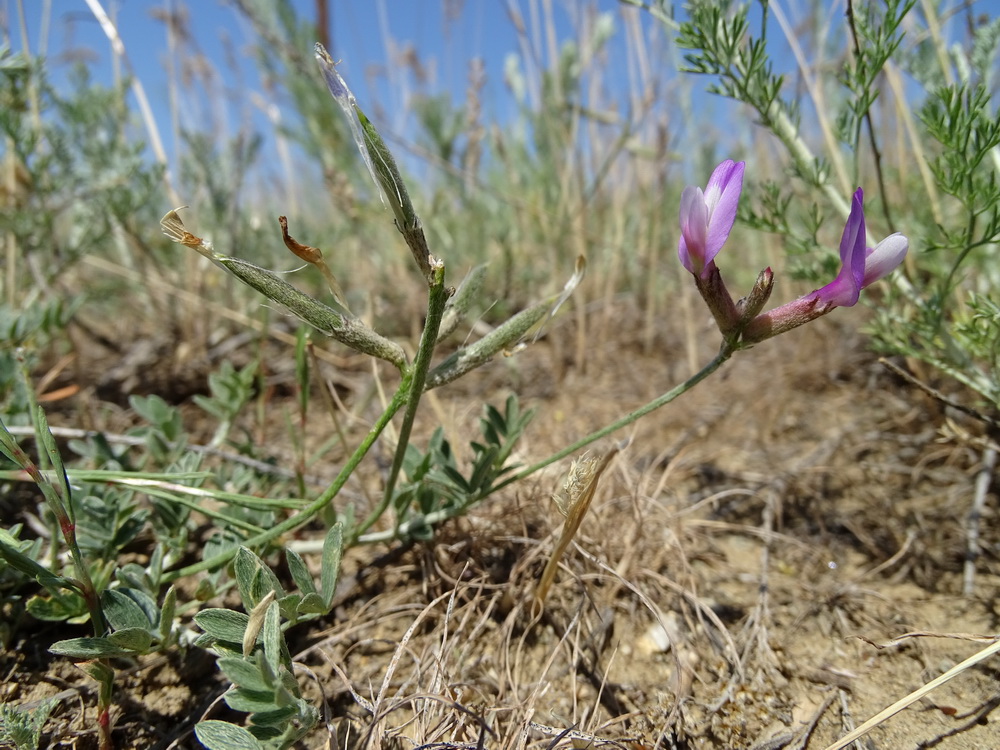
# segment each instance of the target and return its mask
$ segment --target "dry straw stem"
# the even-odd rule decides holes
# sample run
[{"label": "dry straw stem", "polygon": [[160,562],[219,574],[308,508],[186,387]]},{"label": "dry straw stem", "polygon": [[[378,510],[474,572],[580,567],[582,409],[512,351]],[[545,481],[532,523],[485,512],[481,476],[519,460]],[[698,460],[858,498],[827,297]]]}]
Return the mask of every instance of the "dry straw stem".
[{"label": "dry straw stem", "polygon": [[117,28],[98,0],[84,0],[108,39],[114,52],[126,69],[150,140],[150,144],[158,163],[164,167],[164,181],[170,195],[176,200],[166,154],[153,113],[141,81],[134,71]]},{"label": "dry straw stem", "polygon": [[1000,639],[989,646],[948,670],[943,674],[927,683],[920,688],[894,703],[865,722],[855,730],[828,747],[824,750],[841,750],[869,732],[877,726],[909,706],[964,671],[1000,652]]},{"label": "dry straw stem", "polygon": [[620,443],[608,451],[600,459],[584,454],[573,462],[560,490],[555,493],[553,498],[565,519],[559,540],[545,568],[535,593],[535,600],[539,607],[543,606],[555,577],[559,562],[579,528],[589,508],[601,477],[613,458],[623,447]]},{"label": "dry straw stem", "polygon": [[398,666],[421,622],[427,617],[431,615],[439,604],[453,596],[452,591],[447,591],[428,603],[411,623],[394,651],[375,699],[370,705],[373,721],[366,734],[365,741],[361,744],[364,748],[372,739],[378,737],[377,731],[380,725],[384,720],[395,708],[392,701],[388,700],[388,693]]},{"label": "dry straw stem", "polygon": [[[779,4],[775,2],[769,6],[793,54],[801,79],[818,115],[818,124],[827,156],[836,175],[837,189],[841,195],[850,194],[852,181],[848,174],[842,152],[834,134],[834,128],[827,113],[834,110],[825,100],[823,87],[818,83],[814,72],[819,69],[822,61],[818,61],[811,67],[807,61],[798,35]],[[829,24],[831,20],[827,18],[824,23]],[[824,32],[820,38],[826,37]],[[817,55],[822,54],[821,48]]]},{"label": "dry straw stem", "polygon": [[302,292],[272,272],[241,260],[215,252],[209,243],[187,231],[175,209],[167,213],[160,222],[164,234],[172,240],[195,250],[273,301],[283,305],[299,318],[334,339],[358,351],[390,362],[404,373],[407,367],[406,354],[399,345],[381,336],[355,318],[347,316],[321,303]]}]

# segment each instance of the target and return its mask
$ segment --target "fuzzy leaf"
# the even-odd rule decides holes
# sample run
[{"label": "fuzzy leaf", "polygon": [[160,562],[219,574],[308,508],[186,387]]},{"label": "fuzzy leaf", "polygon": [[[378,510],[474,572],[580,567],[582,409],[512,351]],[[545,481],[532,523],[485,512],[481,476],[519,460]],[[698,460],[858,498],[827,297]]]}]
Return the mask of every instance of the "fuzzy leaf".
[{"label": "fuzzy leaf", "polygon": [[27,602],[26,609],[35,618],[45,621],[71,621],[83,618],[82,621],[86,621],[88,614],[86,603],[82,596],[72,591],[57,598],[51,598],[40,596],[31,597]]},{"label": "fuzzy leaf", "polygon": [[172,585],[165,594],[159,621],[159,633],[161,640],[166,640],[170,635],[173,625],[173,620],[176,610],[176,590]]},{"label": "fuzzy leaf", "polygon": [[253,724],[259,726],[269,726],[284,729],[286,723],[298,713],[297,707],[293,705],[289,705],[265,711],[254,712],[250,718]]},{"label": "fuzzy leaf", "polygon": [[105,590],[101,596],[102,608],[109,624],[116,631],[132,628],[149,629],[155,620],[151,621],[147,613],[135,598],[128,593],[141,594],[148,599],[149,597],[139,592],[129,589],[119,589],[115,590]]},{"label": "fuzzy leaf", "polygon": [[19,548],[23,543],[15,538],[4,529],[0,529],[0,557],[13,567],[31,577],[48,590],[55,591],[69,587],[68,581],[60,576],[56,575],[23,552]]},{"label": "fuzzy leaf", "polygon": [[315,584],[307,567],[301,556],[297,553],[290,549],[285,551],[286,557],[286,561],[293,580],[303,594],[318,593]]},{"label": "fuzzy leaf", "polygon": [[81,637],[54,642],[49,648],[49,652],[59,656],[64,656],[75,659],[89,660],[130,655],[131,651],[121,647],[108,638]]},{"label": "fuzzy leaf", "polygon": [[324,541],[321,568],[321,595],[328,611],[333,601],[340,569],[343,551],[343,524],[339,522],[331,527]]},{"label": "fuzzy leaf", "polygon": [[279,609],[277,602],[272,601],[268,607],[264,615],[263,632],[262,637],[265,658],[272,672],[278,675],[281,662],[284,641],[280,626]]},{"label": "fuzzy leaf", "polygon": [[209,750],[265,750],[263,745],[245,728],[225,722],[216,720],[205,720],[195,725],[195,733],[198,740]]},{"label": "fuzzy leaf", "polygon": [[251,661],[234,657],[224,657],[217,660],[219,668],[231,682],[241,688],[260,693],[269,692],[273,693],[272,689],[256,664]]},{"label": "fuzzy leaf", "polygon": [[324,614],[328,612],[329,608],[319,593],[311,593],[304,596],[297,604],[297,615],[312,614]]},{"label": "fuzzy leaf", "polygon": [[244,607],[247,611],[251,611],[259,602],[259,598],[253,595],[253,584],[255,576],[264,563],[248,548],[241,546],[237,552],[234,562],[234,574]]},{"label": "fuzzy leaf", "polygon": [[236,643],[242,642],[244,634],[248,626],[249,618],[246,614],[226,609],[216,608],[211,608],[202,611],[194,616],[195,622],[205,633],[218,640]]},{"label": "fuzzy leaf", "polygon": [[113,669],[105,663],[100,661],[87,661],[76,666],[96,682],[109,691],[114,681],[115,673]]},{"label": "fuzzy leaf", "polygon": [[137,653],[143,653],[147,652],[152,643],[153,638],[150,632],[144,627],[131,627],[116,631],[108,636],[108,640],[114,644],[129,651]]},{"label": "fuzzy leaf", "polygon": [[272,710],[275,706],[275,696],[273,690],[252,690],[242,687],[237,687],[226,692],[224,698],[227,705],[234,710],[249,713]]}]

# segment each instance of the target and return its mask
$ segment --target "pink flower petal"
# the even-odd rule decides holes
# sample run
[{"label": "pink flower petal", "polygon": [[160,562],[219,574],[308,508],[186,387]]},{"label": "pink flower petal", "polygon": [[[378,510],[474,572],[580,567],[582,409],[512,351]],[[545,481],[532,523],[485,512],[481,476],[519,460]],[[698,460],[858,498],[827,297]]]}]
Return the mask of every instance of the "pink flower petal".
[{"label": "pink flower petal", "polygon": [[741,191],[745,164],[727,160],[716,166],[705,190],[690,186],[683,191],[680,204],[680,223],[681,235],[678,245],[678,256],[683,266],[692,274],[702,274],[722,248],[732,229],[735,219],[737,206]]},{"label": "pink flower petal", "polygon": [[707,243],[708,260],[713,259],[723,247],[734,225],[741,191],[745,167],[745,162],[735,163],[731,160],[726,160],[716,168],[709,181],[704,197],[709,210],[709,221]]},{"label": "pink flower petal", "polygon": [[908,239],[900,233],[894,233],[881,241],[873,248],[867,249],[862,287],[866,287],[887,275],[902,263],[908,250]]},{"label": "pink flower petal", "polygon": [[680,219],[681,237],[679,241],[678,252],[682,264],[690,272],[694,274],[699,273],[706,263],[705,256],[705,243],[708,219],[707,209],[701,188],[689,186],[683,190],[680,203]]},{"label": "pink flower petal", "polygon": [[863,191],[859,187],[853,197],[851,211],[845,226],[840,245],[841,269],[834,281],[813,293],[823,303],[834,306],[852,306],[857,303],[865,274],[866,234],[863,206]]}]

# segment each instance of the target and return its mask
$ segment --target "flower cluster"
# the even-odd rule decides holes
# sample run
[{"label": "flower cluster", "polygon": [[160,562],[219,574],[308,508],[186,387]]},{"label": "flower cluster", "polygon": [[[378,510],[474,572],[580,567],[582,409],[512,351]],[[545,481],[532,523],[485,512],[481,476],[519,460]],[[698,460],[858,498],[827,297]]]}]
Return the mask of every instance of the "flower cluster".
[{"label": "flower cluster", "polygon": [[857,303],[861,290],[887,275],[902,263],[908,249],[908,239],[898,232],[884,239],[873,248],[867,246],[862,188],[856,190],[840,244],[841,270],[832,282],[794,301],[762,314],[773,285],[773,275],[769,267],[760,273],[751,293],[736,303],[722,281],[715,259],[725,243],[734,225],[738,201],[741,193],[745,164],[726,160],[716,167],[705,189],[688,186],[681,196],[678,256],[683,266],[690,272],[724,336],[732,345],[749,345],[788,331],[825,314],[837,307],[852,306]]}]

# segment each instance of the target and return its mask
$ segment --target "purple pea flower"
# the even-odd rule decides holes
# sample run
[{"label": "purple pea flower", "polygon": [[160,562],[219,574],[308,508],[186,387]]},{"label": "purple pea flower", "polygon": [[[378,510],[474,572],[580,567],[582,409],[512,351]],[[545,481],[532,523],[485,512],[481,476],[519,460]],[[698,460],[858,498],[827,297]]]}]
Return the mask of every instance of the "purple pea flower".
[{"label": "purple pea flower", "polygon": [[851,209],[840,243],[840,256],[842,267],[835,280],[811,294],[821,303],[834,306],[853,306],[858,301],[865,271],[866,231],[863,203],[863,190],[858,188],[853,197]]},{"label": "purple pea flower", "polygon": [[885,276],[902,263],[908,249],[908,239],[898,232],[884,239],[873,248],[866,247],[866,231],[863,207],[863,191],[859,187],[854,195],[851,211],[841,240],[840,253],[842,268],[835,280],[811,294],[825,305],[838,306],[853,306],[858,301],[861,290]]},{"label": "purple pea flower", "polygon": [[864,277],[862,283],[862,289],[886,276],[902,263],[908,250],[908,238],[897,231],[880,241],[875,247],[866,249]]},{"label": "purple pea flower", "polygon": [[714,170],[704,191],[700,187],[689,186],[684,189],[680,203],[680,223],[681,235],[678,247],[678,256],[683,266],[690,272],[705,279],[714,267],[714,258],[722,248],[734,225],[738,201],[741,194],[745,163],[725,160]]},{"label": "purple pea flower", "polygon": [[746,328],[742,338],[745,343],[755,343],[792,329],[823,315],[840,306],[852,306],[857,303],[861,290],[885,276],[901,264],[908,250],[908,239],[900,233],[895,233],[884,239],[873,248],[866,247],[866,230],[863,206],[863,191],[859,187],[853,197],[851,211],[842,236],[840,247],[841,269],[834,281],[819,289],[794,301],[756,317]]}]

